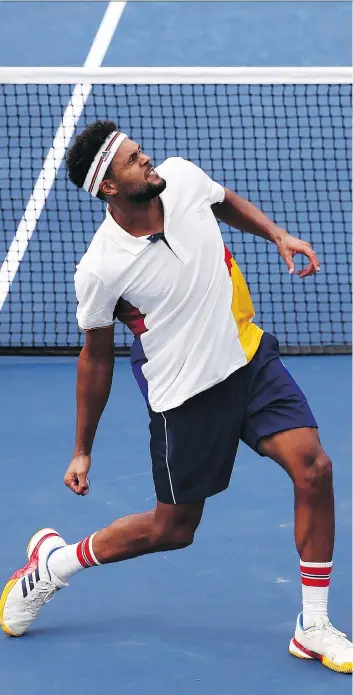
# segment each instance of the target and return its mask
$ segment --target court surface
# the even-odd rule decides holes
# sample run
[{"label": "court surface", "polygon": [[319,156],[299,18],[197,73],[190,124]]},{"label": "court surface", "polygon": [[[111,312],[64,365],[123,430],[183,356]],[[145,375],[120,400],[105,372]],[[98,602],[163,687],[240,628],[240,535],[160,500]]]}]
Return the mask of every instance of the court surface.
[{"label": "court surface", "polygon": [[[128,1],[104,61],[103,66],[334,66],[352,65],[352,4],[346,1],[310,2],[134,2]],[[108,3],[102,2],[5,2],[0,2],[0,65],[79,66],[83,63]]]},{"label": "court surface", "polygon": [[[0,636],[1,695],[114,695],[118,693],[141,695],[165,694],[176,695],[293,695],[298,692],[345,695],[351,692],[351,678],[325,670],[319,663],[301,662],[286,652],[300,606],[299,566],[293,540],[292,488],[287,476],[272,461],[258,457],[245,446],[240,449],[229,491],[209,500],[193,546],[185,550],[141,558],[117,565],[88,570],[73,578],[69,588],[60,593],[44,610],[32,630],[19,640]],[[1,358],[0,367],[2,390],[2,502],[0,510],[2,560],[1,582],[24,563],[28,537],[42,525],[57,528],[68,542],[75,542],[116,517],[150,508],[154,502],[148,447],[147,412],[130,370],[129,359],[117,359],[112,393],[94,447],[91,495],[78,499],[63,485],[62,478],[71,454],[74,432],[75,402],[75,360],[70,358]],[[320,425],[323,444],[334,460],[337,507],[337,542],[331,596],[331,618],[340,629],[350,631],[350,581],[351,553],[350,516],[350,357],[287,357],[285,362],[307,395]]]},{"label": "court surface", "polygon": [[[351,691],[351,678],[325,670],[319,663],[304,663],[286,653],[301,603],[298,559],[293,540],[292,485],[278,466],[241,446],[229,491],[209,500],[194,545],[186,550],[143,558],[82,573],[44,609],[33,629],[19,641],[0,634],[0,695],[236,695],[293,695],[302,692],[320,695],[348,695]],[[72,358],[0,358],[1,408],[0,430],[2,471],[0,518],[1,528],[1,584],[24,562],[28,538],[41,526],[54,526],[68,542],[74,542],[119,516],[149,509],[155,501],[149,461],[147,413],[126,359],[117,360],[112,394],[101,423],[94,448],[91,495],[78,499],[64,487],[62,478],[71,456],[74,437],[76,360]],[[351,65],[351,4],[346,2],[186,3],[128,3],[102,65]],[[351,632],[351,360],[350,356],[288,357],[284,361],[307,395],[320,426],[323,445],[334,460],[337,521],[335,564],[331,593],[331,618],[337,628]],[[12,3],[0,2],[0,65],[83,65],[107,3],[76,2]]]}]

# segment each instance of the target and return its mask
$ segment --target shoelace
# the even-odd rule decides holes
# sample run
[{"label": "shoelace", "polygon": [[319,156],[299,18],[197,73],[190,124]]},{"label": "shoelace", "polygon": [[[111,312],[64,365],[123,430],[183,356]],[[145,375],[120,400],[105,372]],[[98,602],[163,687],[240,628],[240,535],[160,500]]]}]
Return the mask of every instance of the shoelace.
[{"label": "shoelace", "polygon": [[36,616],[43,604],[48,603],[54,596],[57,590],[57,589],[52,583],[43,581],[38,583],[33,591],[31,596],[27,600],[26,608],[32,615]]},{"label": "shoelace", "polygon": [[332,647],[336,646],[338,640],[347,650],[351,646],[346,634],[334,628],[332,624],[329,622],[323,625],[324,629],[332,635],[332,641],[329,641],[327,645],[328,647]]}]

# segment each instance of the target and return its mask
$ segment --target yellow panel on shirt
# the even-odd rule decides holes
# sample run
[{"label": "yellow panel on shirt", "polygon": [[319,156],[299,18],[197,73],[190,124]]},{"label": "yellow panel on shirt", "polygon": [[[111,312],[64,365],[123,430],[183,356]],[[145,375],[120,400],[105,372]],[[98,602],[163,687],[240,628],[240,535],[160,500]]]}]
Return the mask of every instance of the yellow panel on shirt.
[{"label": "yellow panel on shirt", "polygon": [[255,317],[255,312],[250,293],[245,280],[237,264],[228,248],[225,245],[225,260],[233,286],[232,312],[238,327],[239,337],[240,341],[248,362],[253,358],[259,346],[264,331],[251,321]]}]

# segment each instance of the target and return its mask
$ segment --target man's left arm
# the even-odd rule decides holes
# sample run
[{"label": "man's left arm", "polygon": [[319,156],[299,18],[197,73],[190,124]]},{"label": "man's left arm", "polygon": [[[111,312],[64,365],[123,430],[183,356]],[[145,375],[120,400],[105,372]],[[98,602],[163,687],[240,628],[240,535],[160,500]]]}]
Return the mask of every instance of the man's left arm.
[{"label": "man's left arm", "polygon": [[305,255],[309,260],[307,267],[297,273],[300,279],[314,274],[320,270],[320,264],[317,255],[309,243],[293,236],[270,220],[261,210],[257,209],[254,205],[237,194],[225,188],[225,197],[223,202],[212,205],[212,210],[216,218],[222,221],[230,226],[263,238],[276,244],[279,253],[285,262],[291,275],[295,272],[293,257],[298,253]]}]

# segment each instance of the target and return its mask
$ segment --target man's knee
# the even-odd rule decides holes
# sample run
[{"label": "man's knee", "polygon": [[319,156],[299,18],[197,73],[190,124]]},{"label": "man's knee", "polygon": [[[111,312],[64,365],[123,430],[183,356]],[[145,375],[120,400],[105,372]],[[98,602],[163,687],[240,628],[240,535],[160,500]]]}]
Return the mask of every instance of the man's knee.
[{"label": "man's knee", "polygon": [[[185,548],[191,545],[194,539],[195,533],[200,521],[202,513],[202,507],[196,512],[194,508],[181,510],[181,505],[176,505],[172,510],[168,510],[167,513],[156,513],[154,528],[153,532],[154,540],[154,544],[159,548],[167,550]],[[187,508],[187,505],[182,506]]]},{"label": "man's knee", "polygon": [[317,451],[308,453],[303,459],[302,465],[298,471],[294,481],[296,487],[309,493],[315,494],[331,488],[332,484],[332,462],[325,452],[321,448]]},{"label": "man's knee", "polygon": [[153,544],[157,547],[164,550],[181,549],[190,546],[193,542],[196,529],[190,524],[185,523],[183,524],[168,524],[167,528],[162,525],[158,525],[154,528],[153,535]]},{"label": "man's knee", "polygon": [[176,526],[170,529],[165,536],[166,542],[168,547],[172,549],[182,549],[192,545],[194,540],[195,530],[191,525],[186,525],[182,526]]}]

